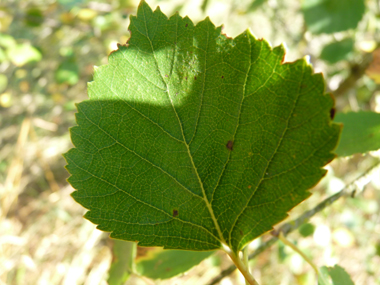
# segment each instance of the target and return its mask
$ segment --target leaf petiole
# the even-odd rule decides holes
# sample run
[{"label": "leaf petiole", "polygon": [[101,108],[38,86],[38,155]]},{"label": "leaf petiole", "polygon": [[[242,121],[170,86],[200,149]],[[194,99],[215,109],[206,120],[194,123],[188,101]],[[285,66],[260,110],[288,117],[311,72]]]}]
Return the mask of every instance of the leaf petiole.
[{"label": "leaf petiole", "polygon": [[246,281],[246,284],[255,285],[259,285],[259,283],[257,282],[249,271],[248,266],[248,264],[245,264],[244,261],[239,258],[228,246],[224,245],[223,244],[223,249],[229,256],[235,265],[237,267],[244,277]]},{"label": "leaf petiole", "polygon": [[314,270],[318,278],[322,279],[324,283],[325,284],[329,284],[325,278],[325,277],[318,269],[318,268],[311,259],[304,254],[298,247],[291,242],[284,236],[282,232],[280,232],[278,236],[279,239],[286,245],[290,247],[302,257]]},{"label": "leaf petiole", "polygon": [[[242,259],[243,257],[243,262],[247,268],[248,270],[248,272],[250,272],[249,267],[248,249],[248,244],[247,247],[246,245],[242,251],[243,254]],[[246,280],[246,285],[250,285],[249,284]]]}]

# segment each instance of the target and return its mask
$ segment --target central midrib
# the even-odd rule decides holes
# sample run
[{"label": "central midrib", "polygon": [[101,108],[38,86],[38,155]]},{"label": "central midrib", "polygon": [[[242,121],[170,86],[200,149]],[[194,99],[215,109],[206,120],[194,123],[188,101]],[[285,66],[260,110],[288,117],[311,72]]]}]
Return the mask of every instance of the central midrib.
[{"label": "central midrib", "polygon": [[[199,183],[200,187],[202,191],[203,199],[209,212],[219,236],[220,241],[223,245],[227,245],[226,241],[225,241],[221,230],[213,211],[212,207],[207,198],[206,192],[204,186],[194,162],[190,151],[189,144],[187,144],[184,132],[181,121],[175,108],[172,100],[170,94],[169,86],[165,81],[159,69],[158,62],[155,55],[153,45],[151,40],[148,35],[148,31],[147,26],[145,20],[145,25],[147,34],[147,38],[151,46],[152,52],[156,65],[157,70],[158,70],[161,77],[162,82],[166,85],[167,94],[174,112],[178,121],[180,128],[183,140],[183,142],[186,147],[187,152]],[[175,55],[176,49],[176,45],[174,45],[173,58]],[[207,38],[206,49],[207,54],[208,40],[208,36]],[[179,36],[176,30],[176,38]],[[178,24],[175,26],[178,27]],[[145,12],[144,17],[145,19]],[[174,62],[171,63],[174,64]]]}]

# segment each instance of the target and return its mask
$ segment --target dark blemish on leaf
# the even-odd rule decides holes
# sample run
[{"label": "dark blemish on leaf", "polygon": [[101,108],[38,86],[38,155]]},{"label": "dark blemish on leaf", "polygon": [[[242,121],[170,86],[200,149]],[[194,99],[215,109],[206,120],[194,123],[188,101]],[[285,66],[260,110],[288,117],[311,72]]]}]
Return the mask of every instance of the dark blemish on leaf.
[{"label": "dark blemish on leaf", "polygon": [[186,24],[185,27],[188,27],[188,24]]},{"label": "dark blemish on leaf", "polygon": [[241,229],[240,231],[240,235],[243,235],[243,231]]},{"label": "dark blemish on leaf", "polygon": [[336,112],[335,108],[332,108],[330,111],[330,118],[333,119],[334,119],[335,115],[335,110]]},{"label": "dark blemish on leaf", "polygon": [[221,78],[224,79],[224,76],[222,74]]},{"label": "dark blemish on leaf", "polygon": [[194,80],[198,79],[196,78],[198,77],[194,76]]},{"label": "dark blemish on leaf", "polygon": [[171,269],[170,267],[166,267],[168,268],[164,268],[166,269],[164,270],[168,272],[172,270]]},{"label": "dark blemish on leaf", "polygon": [[173,210],[173,217],[177,217],[179,213],[178,210],[174,209]]},{"label": "dark blemish on leaf", "polygon": [[184,78],[187,80],[187,77]]},{"label": "dark blemish on leaf", "polygon": [[233,149],[233,141],[228,141],[226,145],[227,149],[229,149],[231,152]]},{"label": "dark blemish on leaf", "polygon": [[249,184],[248,189],[251,189],[251,185],[250,186]]}]

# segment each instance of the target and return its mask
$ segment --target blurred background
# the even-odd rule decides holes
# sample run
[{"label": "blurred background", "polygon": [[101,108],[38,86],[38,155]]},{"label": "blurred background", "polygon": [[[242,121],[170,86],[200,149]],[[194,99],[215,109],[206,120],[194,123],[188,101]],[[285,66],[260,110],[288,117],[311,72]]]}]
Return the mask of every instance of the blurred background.
[{"label": "blurred background", "polygon": [[[69,196],[73,190],[66,180],[68,176],[62,154],[72,147],[68,128],[75,125],[75,104],[86,99],[86,83],[92,80],[93,67],[106,64],[108,54],[117,48],[117,43],[125,44],[129,37],[129,15],[136,13],[138,0],[0,0],[0,255],[0,284],[107,284],[108,273],[113,258],[112,243],[107,234],[96,230],[94,225],[81,217],[86,211]],[[158,5],[169,16],[178,11],[181,16],[188,16],[196,23],[209,16],[215,25],[224,25],[224,33],[233,38],[248,28],[258,38],[266,38],[273,47],[283,43],[287,49],[286,62],[307,56],[317,72],[323,72],[327,90],[335,93],[337,112],[368,110],[380,112],[380,53],[377,49],[380,44],[380,1],[292,0],[146,0],[153,9]],[[319,266],[332,266],[337,263],[346,269],[356,284],[380,284],[380,171],[378,167],[355,184],[356,195],[352,198],[343,198],[312,218],[309,224],[287,237],[301,249]],[[278,241],[274,246],[261,254],[251,263],[253,274],[261,284],[316,284],[316,277],[310,266],[296,253]],[[379,161],[380,151],[336,159],[328,168],[328,176],[312,191],[313,195],[290,213],[290,218],[296,217],[330,195],[338,191]],[[188,272],[167,280],[151,280],[133,275],[125,284],[207,284],[231,263],[225,255],[216,253]],[[244,284],[242,277],[236,272],[222,280],[220,284]],[[270,235],[265,235],[252,244],[251,251]],[[144,256],[148,250],[138,249],[138,257]]]}]

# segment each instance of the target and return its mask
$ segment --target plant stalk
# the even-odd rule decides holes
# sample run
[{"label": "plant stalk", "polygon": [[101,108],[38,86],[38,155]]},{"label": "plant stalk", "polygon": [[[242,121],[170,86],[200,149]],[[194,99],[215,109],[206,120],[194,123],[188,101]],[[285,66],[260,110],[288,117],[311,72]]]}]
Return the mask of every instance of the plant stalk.
[{"label": "plant stalk", "polygon": [[224,246],[224,250],[229,256],[235,265],[237,267],[244,277],[246,281],[246,284],[253,285],[259,285],[257,281],[254,278],[249,271],[248,266],[246,266],[242,260],[228,247],[226,246]]},{"label": "plant stalk", "polygon": [[287,239],[285,237],[282,232],[280,232],[278,238],[286,245],[290,247],[296,252],[308,263],[313,268],[317,275],[319,275],[319,272],[317,267],[312,260],[305,255],[297,246],[292,243]]},{"label": "plant stalk", "polygon": [[321,279],[324,283],[322,284],[330,284],[326,279],[324,275],[324,274],[321,273],[318,268],[311,259],[306,256],[297,246],[292,243],[286,238],[282,232],[280,232],[278,236],[279,239],[286,245],[290,247],[299,254],[300,254],[303,259],[313,268],[316,274],[318,279]]},{"label": "plant stalk", "polygon": [[[249,269],[249,265],[248,252],[248,245],[242,250],[243,256],[243,262],[247,269],[249,273],[251,273]],[[246,282],[246,285],[250,285],[249,284],[246,280],[245,284]]]}]

